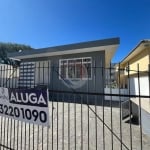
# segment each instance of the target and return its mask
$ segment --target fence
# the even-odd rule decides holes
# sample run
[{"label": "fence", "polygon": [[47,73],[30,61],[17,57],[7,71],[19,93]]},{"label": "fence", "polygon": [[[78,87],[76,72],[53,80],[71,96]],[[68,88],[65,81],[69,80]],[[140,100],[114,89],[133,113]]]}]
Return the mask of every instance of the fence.
[{"label": "fence", "polygon": [[[15,67],[4,65],[0,67],[0,86],[13,89],[28,89],[38,87],[48,86],[49,92],[49,101],[50,127],[46,127],[30,123],[27,123],[1,116],[0,119],[0,149],[37,149],[68,150],[74,149],[79,150],[99,150],[120,149],[124,150],[135,149],[150,149],[150,143],[149,126],[144,126],[144,124],[148,125],[149,121],[144,118],[149,118],[149,111],[146,111],[142,102],[144,98],[149,100],[149,94],[141,94],[140,86],[141,82],[140,71],[136,70],[137,79],[133,80],[129,73],[126,78],[137,82],[138,87],[134,88],[139,91],[132,94],[133,88],[132,82],[128,82],[128,88],[126,93],[122,93],[120,88],[122,81],[121,76],[122,69],[119,68],[117,74],[117,78],[115,78],[118,82],[118,92],[114,94],[114,88],[109,85],[109,90],[105,90],[105,82],[106,72],[111,73],[111,68],[106,69],[104,68],[91,68],[91,71],[88,70],[88,67],[80,66],[78,75],[78,71],[71,70],[69,75],[70,71],[66,71],[68,74],[64,74],[65,67],[60,68],[56,66],[52,66],[49,61],[40,62],[22,63],[20,67]],[[112,77],[108,77],[110,82]],[[135,98],[139,103],[135,103]],[[146,122],[142,122],[143,119]],[[124,120],[122,115],[124,115]]]}]

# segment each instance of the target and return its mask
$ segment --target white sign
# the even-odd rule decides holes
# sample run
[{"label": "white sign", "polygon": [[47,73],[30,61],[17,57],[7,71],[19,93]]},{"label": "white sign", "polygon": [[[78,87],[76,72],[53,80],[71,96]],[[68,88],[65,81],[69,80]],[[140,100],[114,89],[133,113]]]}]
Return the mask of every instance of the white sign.
[{"label": "white sign", "polygon": [[46,88],[41,90],[42,89],[35,89],[37,88],[31,89],[12,89],[4,88],[0,87],[0,115],[22,121],[26,122],[40,125],[45,126],[49,126],[49,118],[48,99],[49,101],[48,91]]}]

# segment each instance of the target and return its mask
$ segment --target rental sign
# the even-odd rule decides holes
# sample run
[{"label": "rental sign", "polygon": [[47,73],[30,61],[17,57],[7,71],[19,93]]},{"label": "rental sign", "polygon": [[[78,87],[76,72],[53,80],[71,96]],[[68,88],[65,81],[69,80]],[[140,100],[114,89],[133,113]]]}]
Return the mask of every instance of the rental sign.
[{"label": "rental sign", "polygon": [[0,87],[0,115],[22,121],[26,122],[40,125],[45,126],[49,126],[49,118],[48,99],[48,92],[47,88],[40,90],[42,89],[35,89],[37,88],[31,89],[14,89],[4,88]]}]

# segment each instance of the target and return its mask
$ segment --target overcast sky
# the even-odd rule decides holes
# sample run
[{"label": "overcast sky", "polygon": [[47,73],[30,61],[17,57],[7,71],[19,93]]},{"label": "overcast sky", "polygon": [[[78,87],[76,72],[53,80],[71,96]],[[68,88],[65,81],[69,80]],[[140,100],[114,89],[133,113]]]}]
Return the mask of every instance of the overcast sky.
[{"label": "overcast sky", "polygon": [[150,0],[0,0],[0,42],[12,42],[29,45],[34,48],[38,48],[54,46],[58,45],[75,43],[115,37],[120,37],[120,45],[113,59],[113,62],[117,62],[122,60],[141,40],[146,39],[150,39]]}]

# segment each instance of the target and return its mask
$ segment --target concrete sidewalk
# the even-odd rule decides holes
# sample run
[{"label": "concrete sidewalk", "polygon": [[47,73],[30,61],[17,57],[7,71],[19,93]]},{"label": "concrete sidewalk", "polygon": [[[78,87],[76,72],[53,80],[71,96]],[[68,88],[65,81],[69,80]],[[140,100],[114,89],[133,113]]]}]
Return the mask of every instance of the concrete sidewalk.
[{"label": "concrete sidewalk", "polygon": [[[14,149],[29,149],[31,150],[36,149],[63,150],[61,149],[68,150],[87,150],[89,146],[89,150],[103,150],[105,145],[105,150],[112,150],[112,145],[114,150],[120,150],[121,143],[120,142],[120,123],[122,128],[122,143],[123,150],[130,149],[131,147],[131,141],[130,124],[122,121],[120,122],[120,109],[118,108],[112,108],[112,126],[112,130],[119,140],[114,136],[113,136],[108,128],[111,129],[111,108],[107,107],[97,106],[98,107],[92,106],[89,108],[85,105],[69,103],[65,103],[49,102],[50,124],[50,128],[38,126],[36,125],[23,123],[9,119],[0,118],[1,123],[3,127],[0,127],[0,134],[1,144],[6,145]],[[132,130],[132,149],[136,150],[140,150],[140,129],[138,125],[133,125],[131,126]],[[143,150],[147,150],[150,149],[150,137],[143,134],[142,136],[143,140]],[[103,124],[103,118],[105,123],[108,127]],[[91,111],[96,112],[97,116]],[[5,136],[3,135],[5,131]],[[113,145],[112,144],[113,140]]]}]

